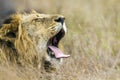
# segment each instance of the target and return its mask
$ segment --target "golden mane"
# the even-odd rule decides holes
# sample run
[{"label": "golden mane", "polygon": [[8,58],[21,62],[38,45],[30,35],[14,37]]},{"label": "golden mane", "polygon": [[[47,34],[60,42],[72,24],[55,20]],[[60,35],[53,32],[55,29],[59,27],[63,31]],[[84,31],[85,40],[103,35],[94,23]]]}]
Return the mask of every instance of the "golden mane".
[{"label": "golden mane", "polygon": [[[15,63],[19,63],[21,65],[28,64],[26,65],[31,64],[35,64],[37,59],[38,59],[38,55],[39,56],[35,50],[35,48],[33,43],[34,42],[29,39],[31,38],[28,38],[28,34],[26,32],[24,27],[25,27],[25,25],[23,26],[21,25],[22,21],[21,18],[22,18],[20,14],[13,14],[15,15],[11,15],[9,19],[5,20],[0,31],[0,62],[5,61],[6,64],[7,61],[11,61]],[[14,32],[16,33],[16,37],[18,38],[9,38],[5,36],[5,35],[10,32]],[[15,48],[13,51],[14,46]],[[12,41],[13,43],[13,44],[11,43]],[[8,54],[5,54],[6,53]],[[5,60],[2,60],[3,59]]]}]

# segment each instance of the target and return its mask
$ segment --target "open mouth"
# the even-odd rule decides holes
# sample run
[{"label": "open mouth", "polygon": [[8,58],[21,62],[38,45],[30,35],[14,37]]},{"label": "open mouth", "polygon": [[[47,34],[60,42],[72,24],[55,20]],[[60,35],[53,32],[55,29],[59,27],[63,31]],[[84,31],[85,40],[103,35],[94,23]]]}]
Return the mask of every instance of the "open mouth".
[{"label": "open mouth", "polygon": [[70,56],[71,55],[67,55],[63,54],[63,52],[59,49],[58,45],[61,39],[64,37],[65,33],[64,29],[62,28],[56,35],[49,39],[47,46],[48,44],[48,50],[47,48],[48,55],[52,58],[60,59],[61,58],[66,58]]}]

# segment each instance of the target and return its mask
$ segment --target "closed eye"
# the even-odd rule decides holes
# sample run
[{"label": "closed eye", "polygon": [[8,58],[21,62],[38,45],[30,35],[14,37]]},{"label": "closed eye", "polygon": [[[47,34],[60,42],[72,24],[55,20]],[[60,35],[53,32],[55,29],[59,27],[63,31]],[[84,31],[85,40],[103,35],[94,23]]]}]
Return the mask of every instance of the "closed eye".
[{"label": "closed eye", "polygon": [[34,19],[36,22],[44,22],[45,20],[45,18],[38,18]]}]

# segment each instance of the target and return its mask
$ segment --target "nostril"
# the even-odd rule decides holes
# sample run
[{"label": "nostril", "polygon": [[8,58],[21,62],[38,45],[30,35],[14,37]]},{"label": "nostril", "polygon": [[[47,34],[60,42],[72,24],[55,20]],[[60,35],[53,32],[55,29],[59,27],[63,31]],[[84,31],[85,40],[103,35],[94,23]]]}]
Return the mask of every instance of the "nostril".
[{"label": "nostril", "polygon": [[57,22],[61,22],[63,25],[63,23],[65,19],[64,17],[60,17],[54,20]]}]

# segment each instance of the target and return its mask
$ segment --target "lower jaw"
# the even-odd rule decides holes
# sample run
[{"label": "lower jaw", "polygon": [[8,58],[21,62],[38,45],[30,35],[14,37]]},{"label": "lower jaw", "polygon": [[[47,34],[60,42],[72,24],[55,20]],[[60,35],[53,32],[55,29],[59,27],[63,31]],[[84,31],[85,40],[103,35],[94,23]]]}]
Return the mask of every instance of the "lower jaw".
[{"label": "lower jaw", "polygon": [[46,72],[51,72],[49,73],[57,71],[58,67],[56,64],[51,64],[51,62],[47,61],[45,61],[44,64],[44,68]]},{"label": "lower jaw", "polygon": [[55,71],[58,69],[59,69],[59,68],[62,63],[62,58],[56,59],[58,58],[53,57],[55,58],[51,58],[48,54],[48,59],[47,57],[44,61],[44,68],[46,72],[50,72]]}]

